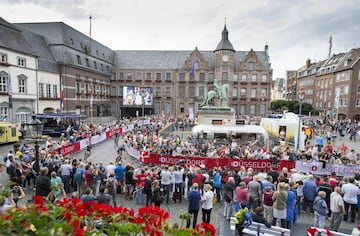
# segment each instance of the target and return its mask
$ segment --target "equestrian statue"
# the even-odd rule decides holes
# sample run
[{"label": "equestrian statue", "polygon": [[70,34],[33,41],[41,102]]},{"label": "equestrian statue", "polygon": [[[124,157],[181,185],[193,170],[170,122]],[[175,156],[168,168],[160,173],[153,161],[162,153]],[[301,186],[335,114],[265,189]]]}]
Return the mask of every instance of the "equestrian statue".
[{"label": "equestrian statue", "polygon": [[214,81],[214,90],[212,90],[208,91],[203,101],[200,105],[200,107],[202,107],[209,106],[209,102],[216,98],[220,100],[220,106],[223,106],[224,102],[228,102],[228,98],[227,93],[228,95],[229,86],[228,84],[224,84],[221,86],[218,85],[218,82],[216,78]]}]

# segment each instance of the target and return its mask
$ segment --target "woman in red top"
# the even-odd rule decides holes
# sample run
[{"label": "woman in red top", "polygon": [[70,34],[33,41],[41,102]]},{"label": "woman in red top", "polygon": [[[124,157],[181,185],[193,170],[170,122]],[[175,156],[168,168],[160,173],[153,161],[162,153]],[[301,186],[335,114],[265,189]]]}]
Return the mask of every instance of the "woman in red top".
[{"label": "woman in red top", "polygon": [[245,182],[241,182],[240,181],[239,186],[237,186],[235,190],[236,196],[236,202],[235,211],[238,212],[240,210],[241,206],[241,202],[247,202],[248,198],[248,194]]},{"label": "woman in red top", "polygon": [[94,178],[90,165],[86,165],[85,170],[85,186],[88,187],[89,187],[94,190]]},{"label": "woman in red top", "polygon": [[145,178],[147,177],[147,173],[146,175],[145,170],[142,169],[140,173],[135,174],[136,179],[137,179],[136,183],[136,187],[135,196],[136,204],[138,205],[140,204],[145,205],[145,198],[142,187],[143,189],[145,182]]}]

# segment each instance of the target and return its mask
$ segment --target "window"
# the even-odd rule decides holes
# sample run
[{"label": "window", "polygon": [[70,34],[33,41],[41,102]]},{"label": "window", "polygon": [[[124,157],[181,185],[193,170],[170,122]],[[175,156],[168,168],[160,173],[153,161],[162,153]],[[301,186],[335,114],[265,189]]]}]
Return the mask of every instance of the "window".
[{"label": "window", "polygon": [[166,81],[171,81],[172,79],[172,74],[169,72],[167,72],[166,75]]},{"label": "window", "polygon": [[214,81],[214,73],[209,73],[209,81],[212,81],[210,82]]},{"label": "window", "polygon": [[262,74],[262,80],[261,78],[262,82],[267,82],[268,80],[267,74]]},{"label": "window", "polygon": [[18,57],[17,59],[18,63],[18,66],[25,67],[26,67],[26,59],[22,57]]},{"label": "window", "polygon": [[121,86],[119,86],[119,91],[118,89],[119,93],[119,96],[123,96],[123,87]]},{"label": "window", "polygon": [[358,80],[360,80],[360,71],[359,69],[358,76]]},{"label": "window", "polygon": [[85,83],[85,93],[88,94],[89,94],[89,83]]},{"label": "window", "polygon": [[27,108],[22,108],[18,109],[18,110],[16,114],[16,119],[17,123],[24,123],[29,122],[27,121],[31,118],[29,109]]},{"label": "window", "polygon": [[252,74],[251,81],[253,82],[257,82],[257,74]]},{"label": "window", "polygon": [[261,88],[261,96],[265,96],[266,99],[267,96],[267,88]]},{"label": "window", "polygon": [[43,83],[39,83],[39,97],[44,97],[44,84]]},{"label": "window", "polygon": [[266,105],[265,104],[261,104],[260,107],[260,115],[265,115],[266,109]]},{"label": "window", "polygon": [[195,90],[194,86],[189,86],[189,96],[187,97],[195,97]]},{"label": "window", "polygon": [[179,97],[184,98],[185,98],[185,87],[183,86],[179,86]]},{"label": "window", "polygon": [[124,73],[123,72],[119,72],[119,80],[124,80]]},{"label": "window", "polygon": [[166,95],[167,97],[171,97],[171,87],[166,87]]},{"label": "window", "polygon": [[54,98],[58,98],[59,97],[58,94],[58,85],[53,85],[53,96]]},{"label": "window", "polygon": [[360,107],[360,99],[356,99],[356,107]]},{"label": "window", "polygon": [[50,98],[51,96],[51,84],[46,84],[46,97]]},{"label": "window", "polygon": [[185,73],[180,73],[180,81],[185,81]]},{"label": "window", "polygon": [[100,67],[101,71],[104,71],[104,67],[102,63],[100,63]]},{"label": "window", "polygon": [[96,61],[93,62],[94,66],[94,69],[97,70],[97,65]]},{"label": "window", "polygon": [[252,88],[251,91],[251,98],[256,98],[257,94],[256,96],[257,92],[257,89],[256,88]]},{"label": "window", "polygon": [[0,62],[3,63],[7,63],[8,62],[7,59],[7,54],[3,53],[0,53]]},{"label": "window", "polygon": [[156,81],[161,81],[162,77],[162,73],[157,72],[156,75]]},{"label": "window", "polygon": [[200,97],[204,97],[204,88],[205,90],[204,86],[199,86],[198,95]]},{"label": "window", "polygon": [[111,86],[110,89],[110,95],[112,96],[116,96],[117,95],[116,92],[116,86]]},{"label": "window", "polygon": [[142,73],[140,72],[136,72],[136,80],[139,80],[137,81],[142,80]]},{"label": "window", "polygon": [[80,55],[76,55],[77,59],[77,64],[79,65],[83,64],[81,63],[81,59]]},{"label": "window", "polygon": [[80,82],[76,82],[75,87],[76,92],[78,95],[81,91],[81,87]]},{"label": "window", "polygon": [[237,98],[238,96],[238,92],[237,88],[233,88],[232,93],[232,97],[233,97]]},{"label": "window", "polygon": [[246,105],[245,104],[241,104],[240,107],[240,112],[239,110],[240,114],[245,114],[246,110]]},{"label": "window", "polygon": [[239,74],[235,73],[233,75],[233,80],[234,82],[238,82],[239,78]]},{"label": "window", "polygon": [[231,107],[233,109],[235,113],[236,115],[237,113],[237,105],[236,104],[232,104]]},{"label": "window", "polygon": [[245,88],[241,88],[240,92],[241,98],[246,98],[247,89]]},{"label": "window", "polygon": [[205,81],[205,73],[200,73],[199,76],[199,80],[201,81]]},{"label": "window", "polygon": [[8,114],[8,108],[3,106],[0,106],[0,111],[1,119],[6,118],[7,118]]},{"label": "window", "polygon": [[127,80],[132,80],[132,73],[131,72],[127,72],[126,77]]},{"label": "window", "polygon": [[253,103],[251,106],[250,104],[250,114],[253,115],[256,113],[256,107]]},{"label": "window", "polygon": [[360,94],[360,86],[358,86],[357,90],[357,94]]},{"label": "window", "polygon": [[242,73],[241,78],[242,83],[243,82],[247,82],[247,74],[246,73]]},{"label": "window", "polygon": [[184,108],[184,103],[180,103],[179,105],[180,113],[184,113],[185,109]]},{"label": "window", "polygon": [[228,79],[228,73],[226,72],[222,72],[222,79],[223,81],[227,81]]},{"label": "window", "polygon": [[26,77],[24,76],[19,76],[18,81],[18,85],[19,93],[24,94],[26,93]]},{"label": "window", "polygon": [[147,72],[146,75],[146,80],[151,81],[152,79],[152,73],[151,72]]},{"label": "window", "polygon": [[157,97],[161,97],[161,87],[156,87],[155,96]]},{"label": "window", "polygon": [[165,102],[165,105],[164,110],[165,114],[169,114],[171,111],[171,106],[169,102]]},{"label": "window", "polygon": [[86,60],[86,66],[89,67],[90,67],[90,63],[88,58],[84,59]]},{"label": "window", "polygon": [[249,62],[248,65],[248,70],[253,71],[254,69],[254,63],[253,62]]},{"label": "window", "polygon": [[156,102],[155,105],[155,109],[154,110],[155,114],[160,114],[160,102]]}]

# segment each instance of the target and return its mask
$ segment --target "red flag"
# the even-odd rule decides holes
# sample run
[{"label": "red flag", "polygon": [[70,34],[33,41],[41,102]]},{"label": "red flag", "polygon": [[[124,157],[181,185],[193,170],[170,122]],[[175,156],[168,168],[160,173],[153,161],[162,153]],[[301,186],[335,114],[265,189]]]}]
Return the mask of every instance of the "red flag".
[{"label": "red flag", "polygon": [[64,108],[64,86],[62,82],[61,87],[61,105],[60,103],[61,106],[62,111]]}]

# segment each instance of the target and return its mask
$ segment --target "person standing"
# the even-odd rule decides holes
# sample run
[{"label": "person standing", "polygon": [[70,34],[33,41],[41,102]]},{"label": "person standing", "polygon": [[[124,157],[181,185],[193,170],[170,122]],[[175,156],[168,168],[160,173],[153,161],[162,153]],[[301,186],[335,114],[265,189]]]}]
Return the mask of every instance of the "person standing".
[{"label": "person standing", "polygon": [[341,195],[341,188],[337,186],[334,191],[335,192],[331,193],[330,200],[331,218],[330,219],[330,230],[338,232],[337,231],[339,230],[342,219],[342,217],[344,213],[344,201]]},{"label": "person standing", "polygon": [[217,168],[214,168],[213,177],[213,186],[215,190],[217,202],[220,202],[221,200],[221,196],[220,192],[221,188],[221,177],[220,173]]},{"label": "person standing", "polygon": [[295,222],[295,217],[296,211],[295,213],[296,198],[296,194],[290,189],[290,185],[289,184],[285,184],[285,190],[287,193],[286,208],[286,228],[291,229],[291,224],[294,220]]},{"label": "person standing", "polygon": [[[195,182],[192,186],[191,190],[188,193],[188,203],[189,201],[188,208],[188,213],[192,214],[193,215],[192,219],[193,217],[192,227],[195,228],[197,221],[197,217],[200,206],[201,195],[199,190],[198,188],[198,184],[196,183]],[[189,228],[190,227],[191,219],[188,219],[187,222],[187,226],[185,227]]]},{"label": "person standing", "polygon": [[126,192],[125,199],[132,199],[133,189],[133,184],[134,180],[133,179],[134,169],[131,164],[132,163],[128,163],[125,168],[125,184]]},{"label": "person standing", "polygon": [[161,193],[160,184],[158,180],[154,180],[152,188],[152,193],[153,193],[152,197],[152,201],[156,207],[157,205],[159,208],[162,202],[162,198]]},{"label": "person standing", "polygon": [[224,217],[227,219],[225,220],[230,220],[233,214],[234,193],[235,186],[235,182],[233,177],[229,177],[228,180],[224,186],[224,197],[225,201],[224,212]]},{"label": "person standing", "polygon": [[347,221],[349,213],[349,209],[350,207],[351,215],[351,222],[354,223],[355,223],[356,210],[357,206],[357,195],[360,195],[360,191],[359,187],[354,184],[354,178],[349,178],[349,183],[347,183],[342,186],[342,190],[344,203],[345,208],[344,221]]},{"label": "person standing", "polygon": [[51,190],[51,181],[49,177],[48,176],[48,169],[47,167],[44,167],[40,168],[40,177],[39,175],[36,179],[36,189],[35,194],[40,196],[47,197],[49,194]]},{"label": "person standing", "polygon": [[63,164],[60,167],[58,171],[58,174],[59,172],[61,178],[64,185],[64,188],[66,193],[70,193],[70,177],[72,173],[72,169],[73,169],[71,165],[69,164],[69,160],[65,160]]},{"label": "person standing", "polygon": [[117,181],[119,185],[117,189],[118,193],[122,193],[124,186],[124,182],[125,168],[120,161],[119,163],[118,161],[118,165],[116,167],[114,171],[116,176]]},{"label": "person standing", "polygon": [[315,140],[318,150],[319,154],[322,150],[323,144],[323,137],[319,134],[321,133],[319,133],[316,138],[316,142]]},{"label": "person standing", "polygon": [[209,184],[205,184],[204,187],[204,193],[202,199],[202,221],[206,223],[210,223],[211,212],[213,207],[213,202],[212,202],[214,195],[213,191],[211,191],[211,185]]},{"label": "person standing", "polygon": [[303,201],[302,208],[303,206],[303,211],[306,211],[308,206],[309,206],[311,214],[312,213],[314,212],[313,208],[313,204],[317,191],[317,187],[313,175],[309,175],[308,179],[304,182],[303,193]]},{"label": "person standing", "polygon": [[[318,185],[318,192],[321,191],[322,191],[326,192],[326,196],[325,200],[327,204],[327,209],[329,209],[330,209],[330,198],[331,194],[333,191],[333,189],[329,183],[329,177],[325,176],[327,177],[324,177],[323,182]],[[331,211],[329,210],[328,213],[328,217],[332,216],[331,215]]]},{"label": "person standing", "polygon": [[248,184],[248,194],[249,198],[248,202],[249,210],[254,210],[259,204],[260,206],[260,201],[262,194],[262,187],[259,181],[260,181],[259,177],[257,174]]},{"label": "person standing", "polygon": [[144,181],[144,187],[143,192],[146,196],[146,205],[147,207],[150,203],[151,205],[152,190],[152,184],[151,175],[148,171],[147,176]]},{"label": "person standing", "polygon": [[325,222],[327,213],[327,205],[325,200],[326,194],[326,192],[324,191],[319,191],[317,196],[314,201],[314,227],[321,228],[322,228],[325,226]]},{"label": "person standing", "polygon": [[168,166],[165,166],[165,168],[161,170],[160,177],[161,175],[161,184],[164,192],[166,196],[166,204],[170,203],[169,202],[169,200],[171,189],[171,172],[169,170]]},{"label": "person standing", "polygon": [[274,225],[275,226],[277,222],[277,219],[280,219],[282,228],[286,228],[286,204],[287,198],[288,196],[286,191],[285,190],[285,184],[284,182],[280,182],[278,185],[277,191],[275,191],[272,198],[273,202],[273,220],[272,225]]}]

